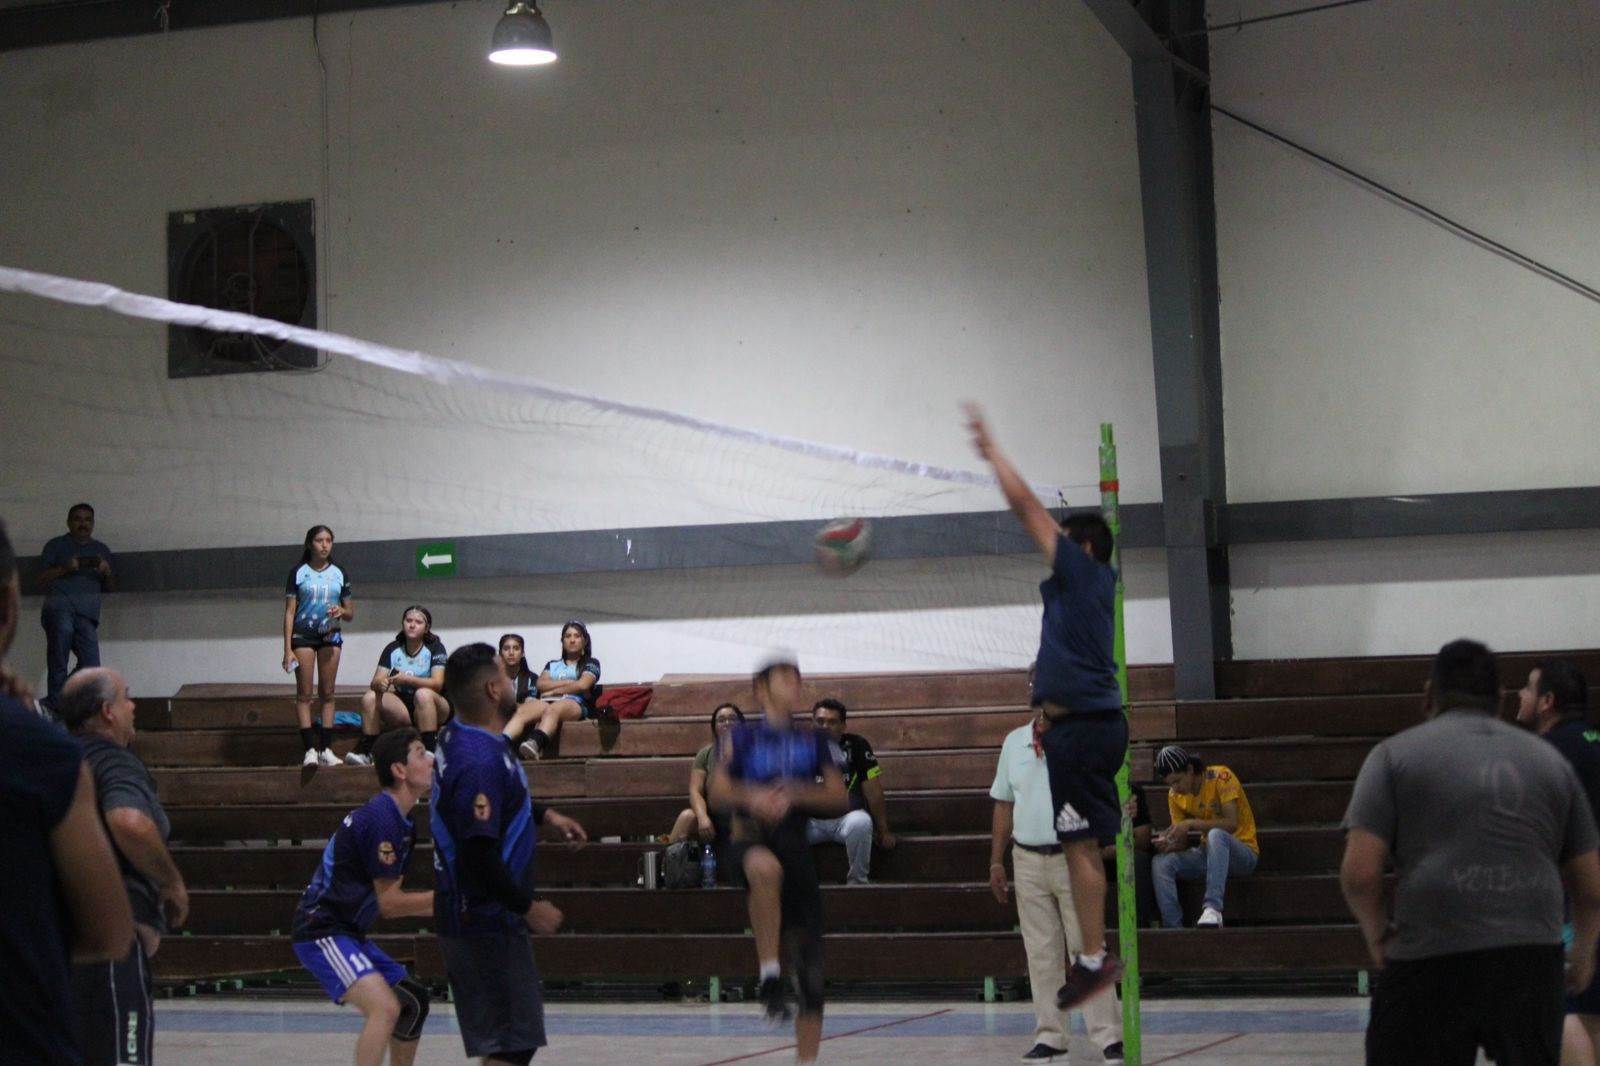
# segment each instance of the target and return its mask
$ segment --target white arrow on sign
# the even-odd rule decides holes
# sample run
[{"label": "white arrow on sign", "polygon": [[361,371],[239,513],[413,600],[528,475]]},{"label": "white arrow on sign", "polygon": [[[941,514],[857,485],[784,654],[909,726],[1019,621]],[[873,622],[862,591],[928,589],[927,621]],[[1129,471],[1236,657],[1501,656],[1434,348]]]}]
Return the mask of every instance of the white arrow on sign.
[{"label": "white arrow on sign", "polygon": [[424,569],[431,568],[436,565],[445,565],[453,563],[453,554],[434,555],[425,553],[421,560]]}]

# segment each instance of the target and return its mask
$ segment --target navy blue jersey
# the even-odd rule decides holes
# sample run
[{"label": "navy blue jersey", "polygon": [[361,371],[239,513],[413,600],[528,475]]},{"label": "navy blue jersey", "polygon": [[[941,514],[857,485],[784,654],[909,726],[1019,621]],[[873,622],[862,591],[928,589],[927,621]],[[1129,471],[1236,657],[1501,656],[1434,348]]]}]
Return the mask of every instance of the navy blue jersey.
[{"label": "navy blue jersey", "polygon": [[292,931],[295,940],[309,940],[337,934],[363,938],[377,916],[378,907],[374,881],[402,878],[415,843],[415,826],[387,792],[382,792],[348,815],[327,845],[319,866],[296,908]]},{"label": "navy blue jersey", "polygon": [[1113,610],[1115,575],[1111,568],[1086,556],[1080,546],[1061,534],[1057,541],[1051,576],[1040,584],[1043,607],[1041,637],[1033,689],[1033,701],[1048,701],[1078,712],[1121,709],[1122,703],[1113,650]]},{"label": "navy blue jersey", "polygon": [[821,778],[826,767],[837,767],[840,760],[827,734],[820,730],[774,728],[763,718],[753,722],[740,723],[728,734],[726,771],[731,779],[752,784],[769,785],[784,781],[814,782]]},{"label": "navy blue jersey", "polygon": [[430,677],[434,669],[443,669],[448,657],[445,646],[435,635],[427,634],[416,656],[408,654],[404,639],[392,640],[381,652],[377,663],[380,668],[416,677]]},{"label": "navy blue jersey", "polygon": [[341,568],[331,563],[319,571],[306,562],[297,566],[289,573],[285,588],[286,596],[295,600],[296,608],[292,633],[309,637],[322,637],[340,631],[340,621],[328,617],[328,608],[350,598],[352,590]]},{"label": "navy blue jersey", "polygon": [[59,726],[12,698],[0,694],[0,753],[4,754],[5,770],[0,776],[0,914],[0,973],[4,974],[5,994],[0,996],[0,1028],[4,1033],[0,1063],[80,1063],[75,1037],[69,962],[70,920],[50,849],[51,835],[71,808],[83,761],[78,742]]},{"label": "navy blue jersey", "polygon": [[1582,713],[1566,715],[1544,735],[1545,739],[1557,748],[1572,765],[1579,778],[1596,818],[1600,821],[1600,732],[1588,723]]},{"label": "navy blue jersey", "polygon": [[512,913],[498,900],[468,894],[461,886],[459,847],[472,837],[487,837],[499,841],[499,854],[512,880],[531,895],[534,888],[534,860],[537,832],[526,776],[520,763],[512,755],[503,735],[455,720],[439,733],[430,803],[430,823],[434,839],[435,891],[435,916],[440,936],[497,935],[524,925],[525,916]]}]

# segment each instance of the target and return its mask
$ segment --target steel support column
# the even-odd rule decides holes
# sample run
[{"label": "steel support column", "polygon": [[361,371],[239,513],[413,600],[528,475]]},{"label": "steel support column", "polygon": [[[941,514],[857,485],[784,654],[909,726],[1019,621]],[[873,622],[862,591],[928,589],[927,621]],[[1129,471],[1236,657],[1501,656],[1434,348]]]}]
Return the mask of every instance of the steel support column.
[{"label": "steel support column", "polygon": [[[1126,0],[1084,0],[1129,55],[1132,68],[1156,399],[1176,695],[1187,700],[1215,697],[1214,662],[1232,656],[1227,547],[1219,539],[1217,516],[1226,502],[1210,130],[1205,81],[1207,58],[1205,36],[1177,36],[1204,26],[1204,0],[1149,0],[1137,10]],[[1187,42],[1181,56],[1168,51],[1173,39]]]}]

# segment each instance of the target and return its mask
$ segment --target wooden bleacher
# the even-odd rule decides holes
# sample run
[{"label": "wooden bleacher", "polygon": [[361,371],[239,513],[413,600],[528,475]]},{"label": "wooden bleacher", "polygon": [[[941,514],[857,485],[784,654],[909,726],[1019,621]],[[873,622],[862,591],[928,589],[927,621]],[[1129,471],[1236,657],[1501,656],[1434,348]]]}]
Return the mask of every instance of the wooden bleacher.
[{"label": "wooden bleacher", "polygon": [[[1166,667],[1135,667],[1130,673],[1134,779],[1149,782],[1152,754],[1174,740],[1239,772],[1261,825],[1262,862],[1254,877],[1230,884],[1225,930],[1143,931],[1140,964],[1146,973],[1336,973],[1360,970],[1365,954],[1340,898],[1336,873],[1343,840],[1337,826],[1362,759],[1378,740],[1420,720],[1425,657],[1219,663],[1217,700],[1174,703]],[[982,671],[920,676],[857,675],[808,678],[808,698],[835,695],[851,707],[849,728],[866,736],[879,753],[898,850],[874,855],[872,886],[845,888],[842,848],[822,846],[830,979],[881,982],[1020,978],[1027,973],[1013,907],[999,905],[986,890],[990,784],[1002,736],[1026,720],[1026,684],[1021,672]],[[168,937],[156,961],[159,980],[180,983],[295,970],[286,935],[295,902],[338,820],[376,789],[370,769],[301,769],[291,701],[283,686],[188,686],[174,698],[139,700],[136,750],[151,765],[172,821],[174,854],[190,885],[193,911],[186,935]],[[742,893],[730,888],[676,892],[635,888],[640,857],[683,807],[690,757],[709,737],[709,708],[724,698],[748,703],[744,679],[668,677],[656,684],[649,717],[603,731],[588,723],[568,724],[554,757],[527,765],[534,793],[580,819],[594,837],[621,836],[622,842],[541,845],[540,883],[569,919],[562,934],[538,939],[536,952],[546,980],[680,979],[744,974],[752,968]],[[378,940],[425,978],[443,978],[440,957],[424,921],[380,923]],[[425,808],[420,808],[418,849],[407,880],[421,887],[433,880]],[[1538,655],[1502,655],[1503,680],[1515,690]],[[1164,788],[1145,785],[1157,825],[1167,821]],[[1591,672],[1600,669],[1600,652],[1565,653]],[[354,708],[358,690],[340,690],[339,706]],[[1190,885],[1187,902],[1197,912],[1199,885]],[[341,754],[355,740],[352,733],[334,743]]]}]

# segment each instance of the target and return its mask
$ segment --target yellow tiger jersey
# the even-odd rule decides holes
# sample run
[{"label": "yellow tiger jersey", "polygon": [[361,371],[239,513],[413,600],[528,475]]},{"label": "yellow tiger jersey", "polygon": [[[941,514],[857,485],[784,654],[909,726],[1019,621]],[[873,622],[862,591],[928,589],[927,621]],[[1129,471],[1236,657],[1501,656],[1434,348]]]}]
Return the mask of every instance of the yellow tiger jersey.
[{"label": "yellow tiger jersey", "polygon": [[1173,822],[1189,819],[1218,820],[1222,818],[1222,805],[1234,801],[1238,807],[1238,823],[1233,836],[1259,854],[1255,820],[1248,800],[1238,779],[1228,767],[1214,764],[1204,769],[1199,793],[1191,795],[1172,790],[1168,794],[1169,810]]}]

